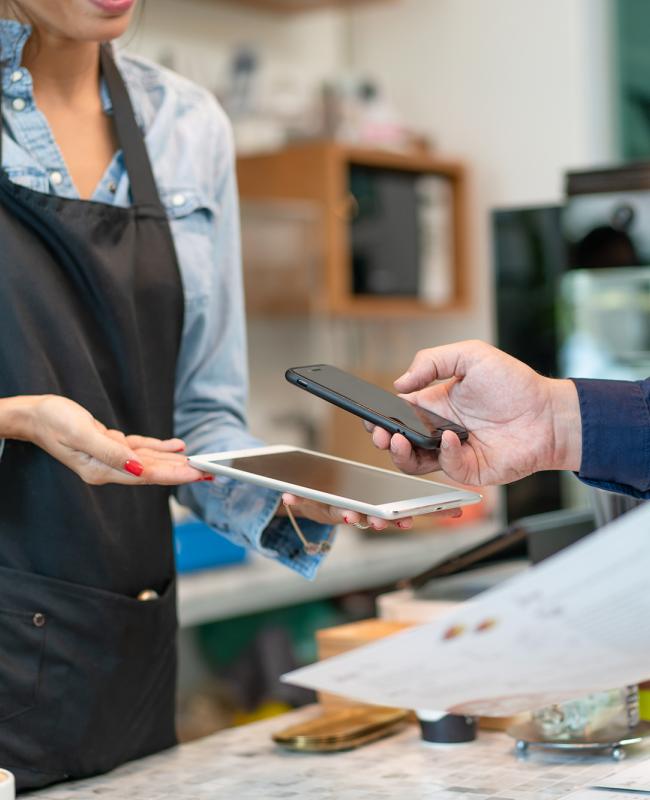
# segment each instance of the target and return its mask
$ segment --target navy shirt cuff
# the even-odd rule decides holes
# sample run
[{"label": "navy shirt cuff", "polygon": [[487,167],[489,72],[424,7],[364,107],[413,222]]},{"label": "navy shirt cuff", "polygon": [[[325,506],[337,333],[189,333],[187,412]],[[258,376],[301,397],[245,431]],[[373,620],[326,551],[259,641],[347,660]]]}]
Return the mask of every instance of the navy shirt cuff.
[{"label": "navy shirt cuff", "polygon": [[650,394],[650,381],[613,381],[607,380],[573,379],[578,393],[582,423],[582,457],[579,478],[589,484],[601,488],[642,497],[650,490],[650,410],[648,401]]}]

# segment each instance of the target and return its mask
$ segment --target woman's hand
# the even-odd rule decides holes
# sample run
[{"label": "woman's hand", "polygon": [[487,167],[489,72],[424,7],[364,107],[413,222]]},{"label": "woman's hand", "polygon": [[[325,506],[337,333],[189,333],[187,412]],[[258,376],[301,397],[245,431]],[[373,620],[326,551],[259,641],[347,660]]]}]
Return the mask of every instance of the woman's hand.
[{"label": "woman's hand", "polygon": [[[470,341],[419,351],[407,372],[394,383],[396,387],[408,401],[460,424],[469,431],[469,438],[463,445],[453,431],[444,431],[439,452],[414,448],[405,437],[377,428],[372,429],[374,445],[382,449],[389,449],[395,465],[407,473],[422,474],[441,469],[450,479],[464,484],[480,486],[507,483],[544,469],[579,470],[581,458],[581,422],[577,392],[572,381],[544,378],[526,365],[484,342]],[[431,385],[435,380],[447,380],[443,383]]]},{"label": "woman's hand", "polygon": [[[290,506],[295,516],[330,525],[347,524],[365,528],[371,528],[376,531],[381,531],[391,527],[396,527],[401,530],[407,530],[413,527],[413,517],[405,517],[393,522],[377,517],[364,515],[354,511],[342,509],[286,493],[282,497],[282,504],[278,511],[278,515],[285,516],[284,506]],[[436,517],[459,517],[463,514],[461,509],[455,509],[436,513]]]},{"label": "woman's hand", "polygon": [[162,440],[134,435],[128,436],[119,431],[108,429],[85,409],[72,400],[57,395],[44,395],[0,399],[0,436],[33,442],[76,473],[88,484],[99,485],[114,483],[130,485],[139,484],[176,485],[213,478],[190,466],[182,453],[185,444],[179,439]]},{"label": "woman's hand", "polygon": [[[391,524],[386,520],[378,517],[366,516],[354,511],[343,509],[291,494],[286,492],[282,497],[282,504],[278,510],[278,516],[287,516],[283,506],[289,506],[296,517],[308,519],[322,524],[331,525],[345,524],[370,527],[377,531],[385,530]],[[399,529],[406,530],[412,527],[412,518],[408,517],[398,520],[395,524]]]}]

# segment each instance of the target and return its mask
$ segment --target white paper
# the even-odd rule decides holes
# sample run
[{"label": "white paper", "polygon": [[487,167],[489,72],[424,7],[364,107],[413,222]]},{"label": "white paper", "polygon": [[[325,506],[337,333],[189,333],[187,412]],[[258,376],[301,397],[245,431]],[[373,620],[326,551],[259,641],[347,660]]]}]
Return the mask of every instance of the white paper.
[{"label": "white paper", "polygon": [[650,678],[650,503],[628,514],[562,552],[434,621],[291,673],[283,679],[297,685],[335,693],[366,702],[406,708],[437,708],[498,717],[585,695],[590,692],[626,686]]},{"label": "white paper", "polygon": [[[650,794],[650,758],[621,771],[617,771],[595,785],[603,788],[632,791],[646,793]],[[630,800],[630,795],[626,797]]]},{"label": "white paper", "polygon": [[[605,790],[593,788],[586,788],[574,792],[561,798],[561,800],[635,800],[635,797],[628,792],[620,791]],[[636,800],[642,800],[643,795],[637,795]]]}]

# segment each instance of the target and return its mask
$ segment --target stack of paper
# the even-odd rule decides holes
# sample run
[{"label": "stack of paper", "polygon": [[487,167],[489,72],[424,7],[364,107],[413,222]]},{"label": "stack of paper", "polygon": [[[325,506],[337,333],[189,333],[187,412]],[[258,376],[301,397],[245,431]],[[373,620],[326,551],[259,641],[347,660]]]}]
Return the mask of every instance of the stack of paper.
[{"label": "stack of paper", "polygon": [[599,691],[628,685],[650,678],[650,504],[647,504],[517,577],[460,606],[440,619],[284,676],[287,682],[376,704],[414,709],[445,709],[474,714],[503,716]]}]

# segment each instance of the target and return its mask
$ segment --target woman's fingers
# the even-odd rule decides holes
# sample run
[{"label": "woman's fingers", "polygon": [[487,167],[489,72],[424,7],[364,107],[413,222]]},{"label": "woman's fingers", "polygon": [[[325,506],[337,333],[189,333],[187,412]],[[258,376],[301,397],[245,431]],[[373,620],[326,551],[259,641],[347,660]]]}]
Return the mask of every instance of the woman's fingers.
[{"label": "woman's fingers", "polygon": [[353,526],[360,526],[371,528],[376,531],[382,531],[393,524],[402,530],[407,530],[412,527],[412,518],[408,517],[392,523],[382,518],[373,516],[366,516],[355,511],[347,509],[343,509],[296,496],[286,492],[282,497],[283,506],[290,506],[295,516],[310,519],[325,524],[345,524]]},{"label": "woman's fingers", "polygon": [[160,450],[147,447],[138,447],[133,450],[144,464],[144,459],[150,459],[173,462],[186,463],[187,459],[183,453],[167,452]]},{"label": "woman's fingers", "polygon": [[324,524],[334,525],[343,523],[348,524],[355,524],[361,520],[363,516],[356,512],[342,509],[305,498],[299,497],[290,493],[284,493],[282,496],[282,502],[285,506],[289,506],[296,517],[303,517]]},{"label": "woman's fingers", "polygon": [[[125,472],[136,477],[141,477],[144,468],[135,451],[123,441],[116,440],[91,422],[74,428],[72,434],[67,436],[62,444],[86,457],[84,468],[94,483],[97,479],[97,464],[93,464],[92,459],[118,472]],[[80,473],[82,478],[87,479],[84,474]]]},{"label": "woman's fingers", "polygon": [[131,485],[139,483],[173,485],[206,479],[211,481],[213,477],[191,467],[180,451],[185,445],[181,439],[162,440],[138,435],[127,436],[121,431],[108,428],[77,403],[61,396],[46,395],[39,399],[32,412],[33,416],[30,439],[76,473],[86,482],[92,485],[114,483]]},{"label": "woman's fingers", "polygon": [[120,458],[116,458],[117,466],[107,463],[109,447],[105,442],[92,449],[97,455],[64,447],[53,450],[52,454],[77,473],[86,482],[92,485],[101,485],[112,483],[127,485],[141,484],[146,485],[177,485],[199,481],[213,481],[213,476],[196,469],[189,465],[185,455],[163,452],[148,448],[139,448],[132,451],[126,447],[127,452],[132,453],[132,458],[123,466]]},{"label": "woman's fingers", "polygon": [[183,440],[179,438],[174,438],[163,440],[152,437],[137,435],[126,435],[121,431],[113,429],[109,429],[105,433],[115,440],[123,442],[133,449],[146,448],[162,452],[178,453],[185,451],[185,444]]},{"label": "woman's fingers", "polygon": [[379,532],[384,530],[389,527],[390,523],[385,519],[373,516],[367,516],[367,524],[374,530]]},{"label": "woman's fingers", "polygon": [[189,464],[184,456],[178,455],[157,453],[150,450],[140,450],[141,457],[144,468],[140,483],[163,485],[178,485],[196,482],[213,482],[213,476],[196,469]]},{"label": "woman's fingers", "polygon": [[185,444],[183,440],[178,438],[163,440],[150,437],[135,435],[129,435],[126,437],[128,445],[135,449],[146,448],[162,452],[173,453],[182,453],[185,449]]}]

